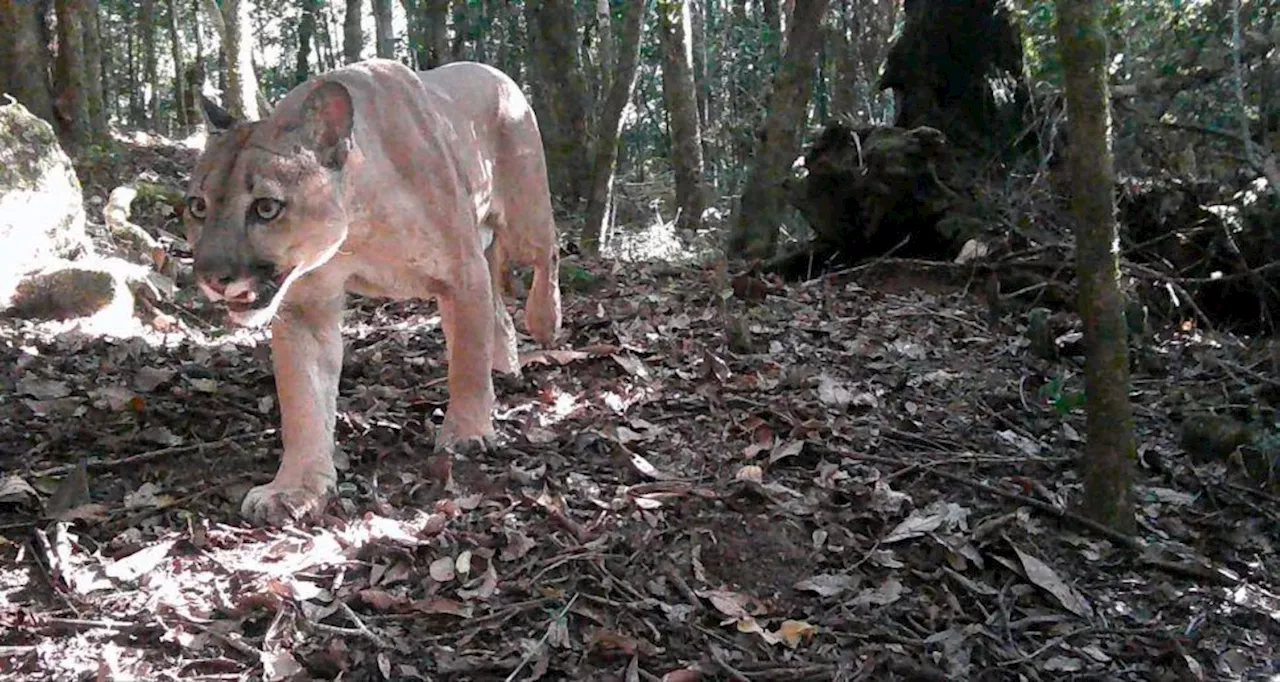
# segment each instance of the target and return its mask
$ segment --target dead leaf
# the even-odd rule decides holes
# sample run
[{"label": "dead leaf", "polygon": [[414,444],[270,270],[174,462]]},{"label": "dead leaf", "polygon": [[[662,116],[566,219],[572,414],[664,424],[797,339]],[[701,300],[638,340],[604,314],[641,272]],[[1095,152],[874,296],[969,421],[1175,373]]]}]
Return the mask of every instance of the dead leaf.
[{"label": "dead leaf", "polygon": [[817,633],[817,628],[811,624],[805,621],[785,620],[774,634],[790,648],[796,648],[802,639],[812,636]]},{"label": "dead leaf", "polygon": [[424,613],[450,615],[466,619],[471,618],[474,612],[474,607],[455,600],[437,597],[435,598],[415,601],[412,605],[414,610]]},{"label": "dead leaf", "polygon": [[612,359],[631,375],[643,379],[648,379],[650,374],[647,368],[641,360],[630,353],[623,354],[611,355]]},{"label": "dead leaf", "polygon": [[28,374],[17,382],[18,394],[30,396],[42,401],[54,400],[68,396],[72,393],[69,386],[65,381],[45,380]]},{"label": "dead leaf", "polygon": [[859,582],[856,578],[847,574],[841,573],[837,574],[819,574],[800,581],[794,586],[799,590],[810,591],[818,594],[823,597],[831,597],[836,596],[853,587]]},{"label": "dead leaf", "polygon": [[851,391],[832,377],[824,373],[819,378],[818,394],[819,400],[825,404],[841,408],[847,407],[854,397]]},{"label": "dead leaf", "polygon": [[276,682],[288,679],[302,672],[303,668],[295,658],[291,652],[285,649],[261,651],[260,662],[263,667],[263,678],[271,682]]},{"label": "dead leaf", "polygon": [[1031,582],[1052,594],[1062,605],[1074,614],[1083,618],[1092,618],[1093,610],[1087,599],[1079,592],[1066,583],[1052,568],[1038,558],[1023,552],[1015,545],[1013,549],[1017,555],[1028,578]]},{"label": "dead leaf", "polygon": [[24,479],[15,475],[11,475],[0,480],[0,503],[20,505],[34,505],[39,503],[39,497],[35,489]]},{"label": "dead leaf", "polygon": [[800,454],[804,447],[805,441],[801,440],[793,440],[777,444],[773,449],[768,460],[771,465],[783,459]]},{"label": "dead leaf", "polygon": [[125,509],[162,508],[169,506],[174,501],[171,496],[160,494],[160,488],[155,482],[146,482],[137,490],[126,494],[124,498]]},{"label": "dead leaf", "polygon": [[453,557],[446,556],[437,559],[432,562],[429,567],[429,574],[435,582],[443,583],[452,581],[456,577],[455,564]]},{"label": "dead leaf", "polygon": [[176,370],[145,366],[140,368],[134,378],[133,384],[135,389],[141,392],[146,393],[154,392],[157,388],[173,379],[176,374]]},{"label": "dead leaf", "polygon": [[104,567],[105,574],[114,579],[126,582],[133,582],[143,575],[156,570],[165,559],[177,540],[167,540],[144,548],[126,557],[107,563]]},{"label": "dead leaf", "polygon": [[734,477],[735,480],[756,483],[763,483],[763,469],[758,465],[744,465],[737,470]]},{"label": "dead leaf", "polygon": [[77,462],[76,468],[60,481],[48,502],[46,506],[46,513],[51,517],[56,517],[74,508],[87,504],[90,500],[89,482],[86,459],[80,458]]},{"label": "dead leaf", "polygon": [[371,588],[360,590],[358,593],[361,600],[367,605],[377,611],[385,613],[392,613],[401,612],[409,602],[406,598],[394,595],[382,589]]},{"label": "dead leaf", "polygon": [[884,606],[895,602],[902,597],[904,589],[902,584],[895,578],[889,577],[877,587],[865,590],[851,600],[851,605],[862,606]]}]

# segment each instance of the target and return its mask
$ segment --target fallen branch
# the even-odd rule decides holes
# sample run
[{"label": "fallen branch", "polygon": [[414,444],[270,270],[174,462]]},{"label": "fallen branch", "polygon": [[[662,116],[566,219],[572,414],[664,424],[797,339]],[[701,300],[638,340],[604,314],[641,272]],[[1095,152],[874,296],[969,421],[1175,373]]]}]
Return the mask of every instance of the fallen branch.
[{"label": "fallen branch", "polygon": [[[276,429],[270,428],[261,431],[238,434],[213,441],[168,447],[136,454],[117,459],[101,459],[87,461],[87,468],[92,471],[103,471],[118,467],[146,462],[175,454],[198,451],[207,447],[214,447],[238,441],[268,436],[275,433]],[[36,478],[68,474],[76,469],[77,464],[68,464],[48,468],[34,472],[30,475]]]}]

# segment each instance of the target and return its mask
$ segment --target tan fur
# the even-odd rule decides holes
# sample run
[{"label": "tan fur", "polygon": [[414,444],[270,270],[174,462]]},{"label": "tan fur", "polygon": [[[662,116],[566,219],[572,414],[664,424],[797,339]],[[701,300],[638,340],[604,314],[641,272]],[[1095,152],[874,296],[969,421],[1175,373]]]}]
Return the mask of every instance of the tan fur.
[{"label": "tan fur", "polygon": [[[256,522],[280,523],[320,509],[337,480],[332,460],[338,379],[342,363],[340,324],[346,292],[397,298],[435,298],[439,305],[447,346],[449,403],[436,450],[488,442],[494,433],[491,415],[494,399],[491,368],[518,374],[513,325],[502,298],[508,261],[535,269],[525,315],[530,333],[543,345],[553,344],[561,324],[556,229],[552,217],[543,151],[534,114],[515,83],[497,70],[479,64],[457,63],[417,74],[395,61],[370,60],[324,74],[290,91],[265,121],[232,123],[210,139],[192,175],[185,218],[200,286],[211,299],[228,301],[232,320],[248,326],[271,322],[273,361],[282,417],[284,456],[274,481],[249,491],[241,511]],[[274,220],[258,219],[271,199],[284,203]],[[208,102],[205,110],[226,116]]]}]

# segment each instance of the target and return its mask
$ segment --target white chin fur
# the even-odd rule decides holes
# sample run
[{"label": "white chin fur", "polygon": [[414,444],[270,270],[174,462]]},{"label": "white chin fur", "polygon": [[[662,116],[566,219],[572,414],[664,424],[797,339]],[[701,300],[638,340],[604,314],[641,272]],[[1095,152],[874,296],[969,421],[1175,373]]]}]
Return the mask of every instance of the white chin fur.
[{"label": "white chin fur", "polygon": [[345,240],[345,235],[325,251],[313,264],[295,267],[286,277],[278,289],[276,294],[266,307],[236,312],[228,309],[228,317],[234,324],[244,327],[260,327],[270,322],[275,316],[289,289],[297,279],[327,263],[337,252]]}]

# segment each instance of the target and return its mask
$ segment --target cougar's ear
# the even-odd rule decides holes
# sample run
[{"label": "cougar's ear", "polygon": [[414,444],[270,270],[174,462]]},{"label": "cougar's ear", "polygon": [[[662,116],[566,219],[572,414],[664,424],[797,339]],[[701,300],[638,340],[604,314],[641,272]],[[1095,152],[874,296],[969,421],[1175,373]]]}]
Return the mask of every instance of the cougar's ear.
[{"label": "cougar's ear", "polygon": [[222,132],[232,127],[236,120],[228,111],[211,100],[206,95],[201,94],[201,108],[207,123],[216,132]]},{"label": "cougar's ear", "polygon": [[353,101],[347,88],[338,82],[327,81],[320,84],[311,91],[300,107],[297,119],[285,123],[284,130],[295,143],[314,152],[318,161],[324,166],[336,170],[342,168],[351,145],[351,136],[354,120]]}]

